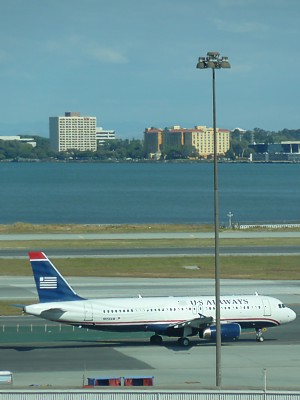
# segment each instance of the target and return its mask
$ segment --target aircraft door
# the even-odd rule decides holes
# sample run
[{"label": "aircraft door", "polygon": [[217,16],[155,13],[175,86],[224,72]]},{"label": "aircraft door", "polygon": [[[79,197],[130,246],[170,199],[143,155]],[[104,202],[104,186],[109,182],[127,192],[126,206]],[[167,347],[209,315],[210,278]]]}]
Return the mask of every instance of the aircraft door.
[{"label": "aircraft door", "polygon": [[194,304],[192,310],[193,310],[193,314],[196,315],[202,314],[202,304]]},{"label": "aircraft door", "polygon": [[203,314],[203,305],[202,304],[198,304],[198,309],[197,313],[199,314]]},{"label": "aircraft door", "polygon": [[263,304],[264,316],[270,316],[271,314],[271,308],[269,300],[265,298],[262,299]]},{"label": "aircraft door", "polygon": [[84,321],[93,321],[93,311],[92,304],[90,303],[84,303]]}]

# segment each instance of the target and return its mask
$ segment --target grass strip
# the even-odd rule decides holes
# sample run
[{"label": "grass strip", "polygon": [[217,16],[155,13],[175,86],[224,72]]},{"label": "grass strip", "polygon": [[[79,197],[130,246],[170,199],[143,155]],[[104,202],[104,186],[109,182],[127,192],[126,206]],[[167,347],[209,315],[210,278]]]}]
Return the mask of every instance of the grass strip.
[{"label": "grass strip", "polygon": [[[97,239],[93,240],[87,239],[73,239],[67,240],[63,239],[57,240],[32,240],[0,241],[1,249],[24,249],[24,257],[28,251],[36,250],[40,250],[44,251],[48,249],[90,249],[133,248],[187,248],[191,247],[193,248],[214,247],[214,239],[200,239],[192,238],[190,239],[118,239]],[[228,247],[233,246],[247,247],[256,246],[266,247],[269,246],[300,246],[300,238],[296,237],[294,238],[274,238],[226,239],[220,239],[220,246]]]},{"label": "grass strip", "polygon": [[18,222],[18,223],[6,225],[0,223],[0,234],[21,233],[82,233],[123,233],[146,232],[212,232],[214,229],[212,224],[33,224]]},{"label": "grass strip", "polygon": [[[166,257],[120,258],[52,258],[52,260],[64,276],[130,277],[183,278],[214,278],[214,257],[206,256],[195,257]],[[231,278],[242,279],[300,280],[299,256],[290,255],[286,256],[220,256],[221,277],[225,279]],[[32,273],[29,261],[21,259],[0,259],[0,275],[5,276],[31,276]]]}]

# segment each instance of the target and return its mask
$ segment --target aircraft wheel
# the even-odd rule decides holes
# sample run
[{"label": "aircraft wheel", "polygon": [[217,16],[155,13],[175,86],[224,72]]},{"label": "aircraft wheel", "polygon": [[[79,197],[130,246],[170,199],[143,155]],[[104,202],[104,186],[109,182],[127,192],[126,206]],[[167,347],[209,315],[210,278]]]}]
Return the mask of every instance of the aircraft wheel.
[{"label": "aircraft wheel", "polygon": [[256,330],[256,341],[261,342],[265,341],[264,340],[264,338],[262,334],[262,330],[261,329],[257,329],[259,330]]},{"label": "aircraft wheel", "polygon": [[183,347],[188,347],[190,344],[190,340],[188,338],[184,337],[178,339],[178,344]]},{"label": "aircraft wheel", "polygon": [[159,335],[154,335],[150,337],[150,343],[156,345],[161,345],[163,340],[161,336]]}]

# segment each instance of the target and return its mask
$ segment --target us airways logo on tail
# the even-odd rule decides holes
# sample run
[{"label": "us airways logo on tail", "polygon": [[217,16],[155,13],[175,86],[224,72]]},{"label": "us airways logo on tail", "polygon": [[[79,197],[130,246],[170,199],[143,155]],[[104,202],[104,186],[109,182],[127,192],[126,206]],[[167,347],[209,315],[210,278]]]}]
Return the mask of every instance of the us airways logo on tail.
[{"label": "us airways logo on tail", "polygon": [[40,277],[39,280],[39,285],[40,289],[57,289],[57,277]]},{"label": "us airways logo on tail", "polygon": [[31,263],[40,303],[54,302],[61,301],[69,301],[84,300],[79,296],[78,296],[59,272],[43,252],[31,252],[30,257]]}]

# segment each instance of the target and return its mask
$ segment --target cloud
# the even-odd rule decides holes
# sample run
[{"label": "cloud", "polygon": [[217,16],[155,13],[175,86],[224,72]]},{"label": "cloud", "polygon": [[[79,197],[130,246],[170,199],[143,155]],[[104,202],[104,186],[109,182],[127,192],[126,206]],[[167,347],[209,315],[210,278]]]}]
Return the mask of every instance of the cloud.
[{"label": "cloud", "polygon": [[234,72],[241,73],[249,73],[253,71],[257,68],[257,65],[249,63],[237,63],[232,65],[232,70],[233,68]]},{"label": "cloud", "polygon": [[124,63],[128,62],[127,58],[121,53],[111,48],[109,48],[98,46],[92,46],[87,49],[87,54],[96,60],[101,61],[99,62],[114,63]]},{"label": "cloud", "polygon": [[47,50],[52,52],[59,53],[61,57],[64,55],[69,58],[74,56],[74,55],[78,56],[79,54],[85,58],[87,57],[93,60],[104,63],[111,63],[115,64],[120,63],[124,63],[129,62],[127,58],[123,53],[112,47],[107,46],[103,46],[99,44],[91,42],[91,40],[81,36],[73,35],[57,41],[52,40],[47,42]]},{"label": "cloud", "polygon": [[253,21],[240,21],[242,20],[231,21],[219,19],[214,19],[213,21],[216,26],[218,30],[224,31],[232,33],[248,33],[261,31],[265,31],[269,29],[267,25],[265,24],[261,24],[257,22]]}]

